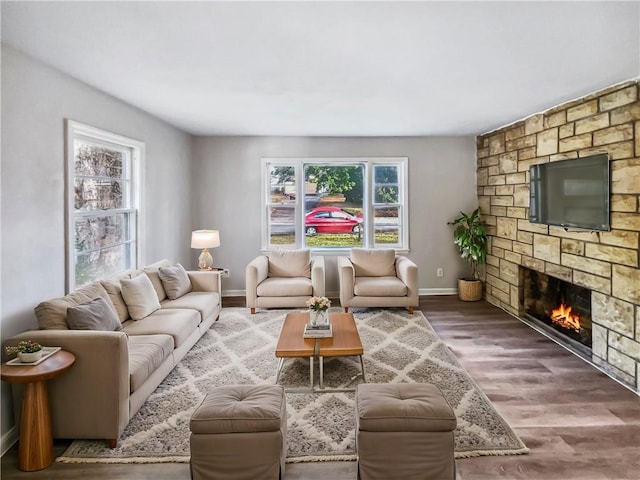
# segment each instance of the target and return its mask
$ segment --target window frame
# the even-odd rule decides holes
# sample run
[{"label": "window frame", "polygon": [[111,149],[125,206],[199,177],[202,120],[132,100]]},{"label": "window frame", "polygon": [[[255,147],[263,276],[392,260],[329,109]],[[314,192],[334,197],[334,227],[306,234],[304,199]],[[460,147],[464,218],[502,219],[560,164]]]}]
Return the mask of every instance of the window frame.
[{"label": "window frame", "polygon": [[[131,249],[132,254],[126,269],[139,268],[143,263],[143,234],[144,218],[143,199],[145,147],[145,143],[131,138],[67,119],[66,124],[66,142],[65,149],[66,153],[65,172],[66,181],[65,210],[65,243],[66,293],[70,293],[81,286],[76,284],[76,268],[75,264],[77,255],[75,237],[75,220],[82,217],[101,216],[111,213],[115,214],[124,213],[132,214],[127,226],[132,230],[131,236],[132,240],[127,242],[133,245]],[[75,187],[75,144],[77,140],[100,145],[128,152],[129,158],[128,167],[130,174],[128,179],[130,186],[128,193],[129,202],[124,208],[90,211],[92,212],[76,212],[74,199]]]},{"label": "window frame", "polygon": [[[274,248],[310,248],[312,252],[323,255],[332,254],[337,254],[341,255],[350,250],[352,246],[338,247],[306,247],[304,239],[305,235],[304,220],[305,214],[304,205],[305,189],[304,170],[306,165],[321,164],[333,164],[337,166],[344,166],[363,165],[363,218],[365,227],[364,231],[363,248],[392,248],[400,253],[409,253],[409,215],[408,200],[409,196],[408,187],[408,157],[285,157],[281,158],[263,157],[261,161],[261,250],[264,254]],[[274,205],[270,200],[271,185],[270,180],[270,170],[271,166],[289,166],[294,167],[296,200],[289,208],[294,208],[295,228],[295,244],[284,247],[270,245],[269,224],[269,208]],[[399,239],[398,244],[375,244],[375,234],[373,221],[374,209],[381,203],[374,203],[374,170],[374,166],[394,166],[398,168],[398,188],[400,189],[398,203],[393,205],[399,207],[401,226],[398,230]]]}]

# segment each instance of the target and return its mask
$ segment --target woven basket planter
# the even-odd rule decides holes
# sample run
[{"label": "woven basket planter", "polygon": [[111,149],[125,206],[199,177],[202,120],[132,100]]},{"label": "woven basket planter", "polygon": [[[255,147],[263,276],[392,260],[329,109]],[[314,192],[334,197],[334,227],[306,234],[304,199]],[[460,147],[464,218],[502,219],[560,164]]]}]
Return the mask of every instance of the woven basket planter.
[{"label": "woven basket planter", "polygon": [[458,279],[458,295],[460,300],[465,301],[478,301],[482,299],[482,289],[483,283],[479,280],[472,280]]}]

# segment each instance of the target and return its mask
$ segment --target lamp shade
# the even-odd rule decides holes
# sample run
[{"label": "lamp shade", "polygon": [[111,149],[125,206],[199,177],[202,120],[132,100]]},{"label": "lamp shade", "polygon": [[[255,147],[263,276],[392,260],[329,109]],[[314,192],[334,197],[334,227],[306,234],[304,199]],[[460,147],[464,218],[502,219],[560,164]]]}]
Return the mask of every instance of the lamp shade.
[{"label": "lamp shade", "polygon": [[218,230],[195,230],[197,231],[192,231],[191,248],[198,249],[212,248],[220,246],[220,239]]}]

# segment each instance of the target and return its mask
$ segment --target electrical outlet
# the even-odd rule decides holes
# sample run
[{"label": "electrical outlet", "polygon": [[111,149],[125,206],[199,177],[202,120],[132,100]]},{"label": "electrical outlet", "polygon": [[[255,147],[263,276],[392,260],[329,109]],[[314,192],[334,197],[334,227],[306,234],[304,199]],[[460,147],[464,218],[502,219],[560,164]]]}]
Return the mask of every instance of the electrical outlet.
[{"label": "electrical outlet", "polygon": [[223,268],[221,277],[229,277],[230,275],[230,270],[226,268]]},{"label": "electrical outlet", "polygon": [[443,268],[437,268],[436,272],[436,276],[438,277],[442,277],[444,276],[444,272]]}]

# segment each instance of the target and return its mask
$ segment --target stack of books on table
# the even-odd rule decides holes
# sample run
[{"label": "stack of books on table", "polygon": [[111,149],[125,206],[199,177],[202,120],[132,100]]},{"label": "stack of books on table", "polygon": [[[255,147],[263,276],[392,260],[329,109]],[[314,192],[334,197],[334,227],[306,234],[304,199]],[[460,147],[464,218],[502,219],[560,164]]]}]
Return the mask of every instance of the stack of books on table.
[{"label": "stack of books on table", "polygon": [[333,336],[331,324],[325,325],[316,325],[306,324],[304,331],[304,338],[327,338]]}]

